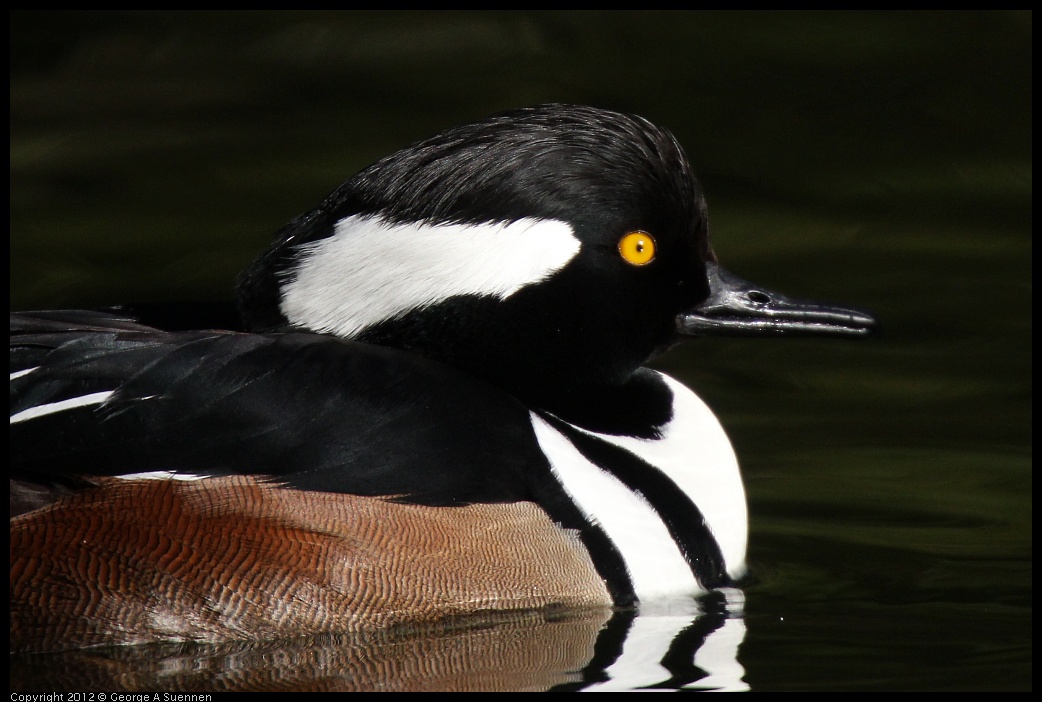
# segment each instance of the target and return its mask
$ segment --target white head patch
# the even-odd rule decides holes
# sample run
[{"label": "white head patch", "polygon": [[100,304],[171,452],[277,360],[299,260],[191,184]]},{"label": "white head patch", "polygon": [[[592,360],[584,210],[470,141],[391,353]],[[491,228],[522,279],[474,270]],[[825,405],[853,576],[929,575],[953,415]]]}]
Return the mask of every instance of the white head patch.
[{"label": "white head patch", "polygon": [[527,285],[537,283],[564,267],[580,251],[580,243],[569,225],[561,221],[528,218],[506,223],[433,225],[418,223],[391,226],[378,217],[355,215],[338,221],[333,236],[301,246],[299,263],[282,289],[280,309],[290,323],[316,331],[351,338],[369,326],[458,295],[493,296],[503,300]]}]

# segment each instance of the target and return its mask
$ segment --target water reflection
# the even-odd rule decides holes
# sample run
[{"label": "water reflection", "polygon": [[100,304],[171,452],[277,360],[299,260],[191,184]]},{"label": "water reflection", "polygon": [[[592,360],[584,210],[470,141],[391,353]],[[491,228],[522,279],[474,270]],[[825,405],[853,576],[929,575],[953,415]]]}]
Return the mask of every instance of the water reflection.
[{"label": "water reflection", "polygon": [[725,589],[698,600],[685,600],[636,612],[605,609],[576,612],[515,613],[438,625],[437,630],[382,632],[320,637],[279,644],[241,644],[230,646],[173,645],[118,648],[16,656],[11,659],[11,690],[47,689],[121,691],[601,691],[648,689],[747,690],[737,652],[744,638],[743,593],[736,589]]},{"label": "water reflection", "polygon": [[[664,607],[644,607],[639,614],[618,615],[602,633],[599,641],[611,661],[594,659],[585,669],[589,683],[577,688],[588,691],[622,691],[638,689],[744,691],[749,689],[743,678],[745,672],[738,660],[738,648],[746,636],[743,616],[744,596],[741,590],[730,588],[718,591],[703,599],[672,603]],[[617,642],[610,643],[612,624],[622,630]]]}]

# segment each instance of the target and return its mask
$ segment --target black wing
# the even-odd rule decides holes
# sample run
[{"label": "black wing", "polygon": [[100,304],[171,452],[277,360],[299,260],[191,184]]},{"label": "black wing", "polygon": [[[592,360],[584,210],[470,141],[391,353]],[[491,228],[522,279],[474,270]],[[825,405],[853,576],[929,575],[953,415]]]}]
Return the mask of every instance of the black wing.
[{"label": "black wing", "polygon": [[24,486],[70,489],[88,478],[167,471],[188,475],[254,474],[266,476],[295,488],[368,495],[388,495],[423,504],[452,504],[529,499],[529,482],[549,469],[533,435],[528,411],[509,395],[447,367],[407,352],[308,333],[252,334],[223,331],[164,332],[119,315],[90,312],[55,312],[11,315],[11,478]]}]

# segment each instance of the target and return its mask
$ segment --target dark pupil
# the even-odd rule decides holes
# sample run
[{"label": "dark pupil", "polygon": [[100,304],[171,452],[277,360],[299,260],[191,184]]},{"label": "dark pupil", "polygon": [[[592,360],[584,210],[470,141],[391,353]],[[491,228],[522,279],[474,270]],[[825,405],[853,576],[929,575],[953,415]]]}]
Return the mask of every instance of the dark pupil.
[{"label": "dark pupil", "polygon": [[639,241],[636,245],[636,249],[637,253],[642,253],[644,248],[644,243],[643,241]]}]

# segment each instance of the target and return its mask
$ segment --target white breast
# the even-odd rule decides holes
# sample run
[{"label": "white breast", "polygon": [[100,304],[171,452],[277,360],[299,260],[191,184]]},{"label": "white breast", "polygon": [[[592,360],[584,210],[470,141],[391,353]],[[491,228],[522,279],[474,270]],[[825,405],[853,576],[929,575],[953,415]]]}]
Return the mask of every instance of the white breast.
[{"label": "white breast", "polygon": [[[724,557],[726,570],[733,579],[744,575],[748,528],[745,496],[735,453],[717,418],[699,397],[680,383],[660,373],[674,395],[673,418],[662,430],[658,440],[595,433],[576,427],[580,431],[628,451],[662,472],[699,508]],[[627,488],[617,477],[585,458],[565,436],[533,412],[532,421],[539,444],[551,463],[553,474],[575,504],[591,522],[599,525],[618,549],[627,566],[636,595],[641,602],[704,593],[657,511],[640,495]]]}]

